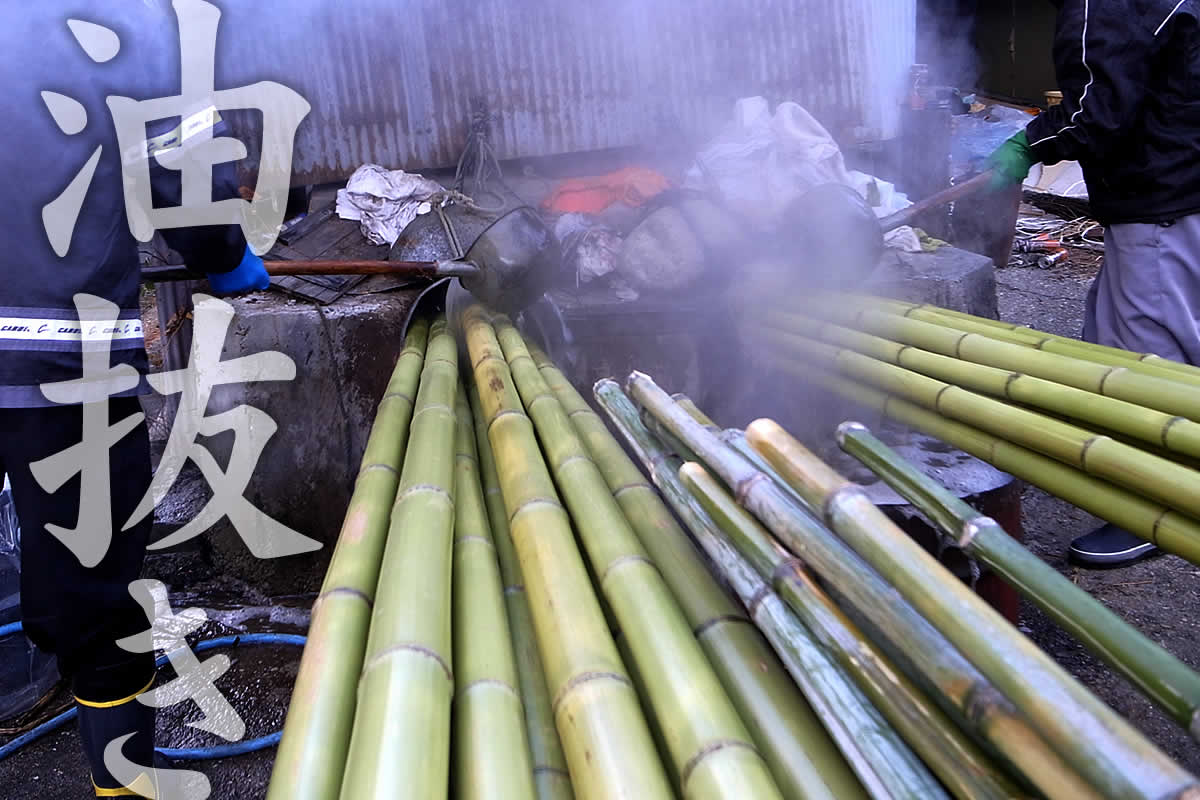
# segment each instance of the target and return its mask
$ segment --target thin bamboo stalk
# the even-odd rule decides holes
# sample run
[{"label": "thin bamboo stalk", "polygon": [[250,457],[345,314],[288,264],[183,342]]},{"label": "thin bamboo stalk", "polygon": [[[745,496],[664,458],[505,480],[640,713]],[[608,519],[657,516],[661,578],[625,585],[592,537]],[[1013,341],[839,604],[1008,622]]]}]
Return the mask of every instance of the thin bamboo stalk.
[{"label": "thin bamboo stalk", "polygon": [[1000,340],[1110,366],[1120,366],[1149,375],[1200,386],[1200,368],[1147,353],[1140,353],[1056,335],[1023,326],[983,318],[930,305],[917,305],[871,298],[873,305],[893,313],[966,331],[978,333]]},{"label": "thin bamboo stalk", "polygon": [[532,766],[509,626],[503,602],[502,582],[481,487],[470,408],[462,391],[457,398],[453,588],[453,646],[456,664],[453,715],[454,796],[462,800],[532,800],[536,797]]},{"label": "thin bamboo stalk", "polygon": [[380,572],[389,577],[379,585],[359,687],[358,703],[341,792],[343,800],[391,799],[399,786],[415,798],[445,798],[448,789],[451,707],[454,684],[451,663],[451,561],[454,517],[453,484],[457,348],[443,316],[432,325],[405,457]]},{"label": "thin bamboo stalk", "polygon": [[810,363],[817,363],[916,403],[946,416],[1039,452],[1097,477],[1129,489],[1196,518],[1200,518],[1200,473],[1183,465],[1133,446],[1036,412],[1014,406],[867,356],[800,336],[792,336],[787,344],[788,351]]},{"label": "thin bamboo stalk", "polygon": [[267,800],[333,800],[340,790],[354,717],[357,680],[361,671],[382,556],[407,441],[415,394],[418,388],[429,332],[429,322],[422,317],[413,322],[377,410],[344,522],[320,592],[314,604],[307,642],[302,656],[268,789]]},{"label": "thin bamboo stalk", "polygon": [[914,775],[902,771],[909,759],[901,755],[879,757],[880,749],[903,753],[903,745],[889,739],[889,726],[854,682],[839,668],[760,575],[725,538],[718,527],[678,479],[680,461],[669,453],[640,420],[637,410],[615,382],[606,380],[596,383],[595,396],[615,426],[630,445],[677,514],[682,518],[708,557],[771,644],[871,798],[910,797],[908,786],[925,784],[919,773]]},{"label": "thin bamboo stalk", "polygon": [[630,679],[621,662],[576,543],[569,518],[561,504],[539,448],[531,420],[525,412],[492,327],[482,307],[472,306],[465,311],[463,321],[476,385],[501,484],[502,493],[531,611],[557,728],[577,798],[584,800],[638,797],[647,800],[665,800],[673,796]]},{"label": "thin bamboo stalk", "polygon": [[942,528],[957,545],[980,560],[1046,612],[1056,622],[1168,712],[1171,717],[1195,738],[1200,737],[1200,675],[1134,628],[1010,537],[996,521],[981,514],[909,463],[859,423],[844,423],[837,432],[841,448],[859,459]]},{"label": "thin bamboo stalk", "polygon": [[[968,361],[1045,379],[1200,422],[1200,394],[1192,385],[1059,354],[1042,351],[985,336],[869,308],[859,309],[803,302],[801,306],[807,314],[888,339]],[[765,317],[772,326],[788,329],[796,315],[786,312],[768,311]]]},{"label": "thin bamboo stalk", "polygon": [[786,491],[748,462],[730,453],[718,438],[701,427],[667,397],[648,376],[634,372],[629,379],[632,397],[696,450],[725,483],[736,489],[739,503],[751,510],[777,537],[800,531],[805,535],[804,561],[887,640],[889,648],[904,655],[931,690],[948,702],[946,709],[973,730],[1049,798],[1101,797],[1063,759],[979,670],[897,591],[846,544],[791,500]]},{"label": "thin bamboo stalk", "polygon": [[530,356],[519,332],[508,322],[498,318],[495,329],[518,390],[527,409],[604,596],[625,635],[659,727],[669,749],[685,798],[782,798],[764,763],[660,574],[641,545],[563,409]]},{"label": "thin bamboo stalk", "polygon": [[801,562],[782,551],[753,517],[741,508],[702,466],[691,461],[680,469],[680,478],[738,549],[764,578],[769,578],[775,589],[822,645],[837,659],[873,703],[955,797],[965,800],[977,798],[1012,798],[1024,795],[963,732],[856,628],[815,583]]},{"label": "thin bamboo stalk", "polygon": [[965,361],[909,346],[833,324],[806,318],[792,320],[790,329],[762,328],[756,330],[766,342],[789,350],[798,335],[818,339],[958,386],[1037,408],[1133,438],[1153,448],[1163,447],[1167,450],[1200,459],[1200,424],[1138,405],[1044,379]]},{"label": "thin bamboo stalk", "polygon": [[518,559],[512,541],[499,478],[488,437],[486,421],[475,384],[471,380],[468,390],[475,430],[478,458],[492,534],[498,557],[508,620],[511,632],[536,790],[539,800],[573,800],[573,793],[565,757],[555,726],[552,706],[538,649],[533,620]]},{"label": "thin bamboo stalk", "polygon": [[650,557],[659,568],[699,642],[786,797],[802,800],[850,800],[867,797],[855,777],[786,671],[757,629],[716,581],[687,536],[658,495],[591,407],[541,351],[530,349],[535,361],[578,433]]},{"label": "thin bamboo stalk", "polygon": [[[1151,744],[1144,736],[1087,690],[890,521],[857,486],[845,480],[770,420],[758,420],[747,429],[747,438],[808,502],[821,510],[831,527],[888,579],[904,597],[970,659],[1030,720],[1065,758],[1100,791],[1121,798],[1176,798],[1200,796],[1195,778]],[[790,549],[803,551],[814,538],[800,527],[777,517],[778,509],[747,497],[748,503],[775,523],[774,529]]]}]

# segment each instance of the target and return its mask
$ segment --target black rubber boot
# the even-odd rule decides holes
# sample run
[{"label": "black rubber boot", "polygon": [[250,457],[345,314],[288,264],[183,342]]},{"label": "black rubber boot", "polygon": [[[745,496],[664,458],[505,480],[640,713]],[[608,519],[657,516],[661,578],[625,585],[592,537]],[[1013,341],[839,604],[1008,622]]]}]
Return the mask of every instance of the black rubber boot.
[{"label": "black rubber boot", "polygon": [[[77,697],[80,731],[85,753],[89,761],[93,786],[97,797],[155,797],[153,772],[154,754],[155,709],[138,701],[137,695],[110,703],[95,703]],[[126,736],[131,736],[120,748],[121,757],[137,767],[126,767],[133,775],[123,775],[130,785],[113,776],[106,764],[104,753],[109,744]],[[144,769],[140,774],[134,770]]]},{"label": "black rubber boot", "polygon": [[1156,552],[1158,548],[1153,544],[1144,540],[1125,530],[1109,523],[1089,533],[1077,538],[1071,543],[1068,553],[1071,561],[1082,566],[1097,568],[1110,568],[1130,565]]}]

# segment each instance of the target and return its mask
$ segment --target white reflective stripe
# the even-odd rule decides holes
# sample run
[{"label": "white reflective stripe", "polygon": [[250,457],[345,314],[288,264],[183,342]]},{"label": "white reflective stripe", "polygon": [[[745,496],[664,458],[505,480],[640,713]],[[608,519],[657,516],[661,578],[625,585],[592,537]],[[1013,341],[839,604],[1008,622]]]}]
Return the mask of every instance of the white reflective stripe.
[{"label": "white reflective stripe", "polygon": [[1154,32],[1155,38],[1160,33],[1167,23],[1183,4],[1186,0],[1179,0],[1179,1]]},{"label": "white reflective stripe", "polygon": [[79,321],[41,318],[11,317],[0,317],[0,340],[79,342],[96,342],[108,340],[117,341],[143,339],[143,326],[140,319],[121,320],[106,324],[90,322],[81,327]]},{"label": "white reflective stripe", "polygon": [[1079,109],[1069,118],[1069,123],[1054,134],[1044,137],[1029,146],[1035,146],[1055,138],[1064,132],[1076,127],[1073,123],[1083,111],[1083,104],[1090,89],[1094,82],[1094,75],[1087,62],[1086,49],[1086,41],[1089,18],[1089,0],[1085,0],[1083,30],[1081,39],[1082,55],[1082,62],[1089,75],[1089,79],[1079,101]]},{"label": "white reflective stripe", "polygon": [[147,140],[147,150],[150,155],[155,156],[162,152],[179,147],[190,138],[217,125],[221,120],[221,116],[214,106],[210,106],[205,109],[195,113],[184,119],[181,124],[171,131]]}]

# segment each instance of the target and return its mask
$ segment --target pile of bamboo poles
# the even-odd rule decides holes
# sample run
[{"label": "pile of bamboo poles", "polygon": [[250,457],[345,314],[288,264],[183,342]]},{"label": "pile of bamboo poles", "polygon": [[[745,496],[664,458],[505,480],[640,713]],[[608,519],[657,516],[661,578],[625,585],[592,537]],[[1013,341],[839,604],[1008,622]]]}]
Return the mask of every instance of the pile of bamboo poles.
[{"label": "pile of bamboo poles", "polygon": [[[690,401],[671,399],[638,372],[629,379],[631,399],[611,380],[596,384],[595,398],[628,450],[558,369],[505,318],[473,305],[453,327],[443,318],[413,323],[378,411],[339,540],[315,607],[268,793],[270,800],[646,798],[852,800],[859,798],[1198,798],[1197,782],[1039,652],[790,437],[763,421],[745,431],[720,432]],[[1195,675],[1077,590],[1067,592],[993,531],[909,470],[863,430],[846,428],[845,445],[1001,574],[1024,583],[1048,612],[1075,620],[1074,634],[1109,653],[1158,702],[1175,697],[1179,717],[1200,698]]]}]

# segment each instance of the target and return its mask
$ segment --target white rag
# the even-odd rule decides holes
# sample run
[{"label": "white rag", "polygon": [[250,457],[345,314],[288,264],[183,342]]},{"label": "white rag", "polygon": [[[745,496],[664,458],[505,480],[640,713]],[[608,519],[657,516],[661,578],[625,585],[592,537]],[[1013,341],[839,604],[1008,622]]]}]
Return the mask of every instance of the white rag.
[{"label": "white rag", "polygon": [[852,187],[871,203],[877,216],[885,216],[910,205],[906,196],[896,191],[894,185],[864,173],[846,169],[839,147],[823,126],[803,107],[793,102],[779,103],[773,115],[766,100],[761,97],[748,97],[735,102],[733,118],[719,135],[701,149],[694,164],[685,175],[683,187],[706,191],[717,190],[723,200],[764,230],[774,230],[780,223],[780,217],[791,202],[812,187],[824,183],[841,183]]},{"label": "white rag", "polygon": [[388,170],[376,164],[365,164],[355,171],[344,188],[337,192],[336,209],[339,218],[359,221],[363,235],[374,244],[392,246],[407,225],[420,214],[429,213],[432,209],[430,198],[444,188],[436,182],[401,170]]}]

